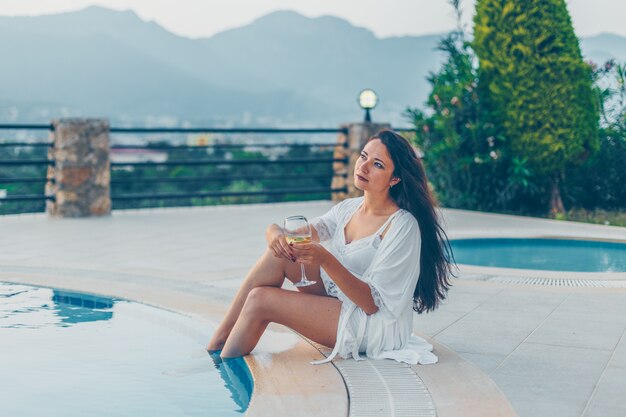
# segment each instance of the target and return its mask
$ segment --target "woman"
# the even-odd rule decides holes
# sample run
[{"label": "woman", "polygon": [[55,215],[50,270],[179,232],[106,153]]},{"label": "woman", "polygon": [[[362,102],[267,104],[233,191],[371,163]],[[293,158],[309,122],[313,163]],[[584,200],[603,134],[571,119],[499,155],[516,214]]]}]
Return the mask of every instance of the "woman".
[{"label": "woman", "polygon": [[[408,363],[434,363],[438,359],[431,353],[432,347],[423,340],[411,335],[413,310],[419,313],[435,309],[450,287],[449,276],[451,267],[448,241],[438,219],[423,167],[414,150],[404,138],[387,129],[370,138],[355,166],[354,185],[365,193],[363,197],[345,200],[332,208],[328,213],[311,221],[313,240],[310,244],[288,245],[282,230],[277,224],[270,225],[266,232],[268,248],[249,273],[207,347],[211,351],[221,350],[221,356],[227,358],[246,355],[254,348],[268,324],[272,321],[287,326],[314,341],[334,349],[331,355],[320,363],[327,362],[337,355],[360,359],[359,352],[376,359],[389,358]],[[305,264],[307,277],[318,282],[310,287],[300,287],[298,292],[280,289],[285,277],[294,283],[300,279],[299,263]]]}]

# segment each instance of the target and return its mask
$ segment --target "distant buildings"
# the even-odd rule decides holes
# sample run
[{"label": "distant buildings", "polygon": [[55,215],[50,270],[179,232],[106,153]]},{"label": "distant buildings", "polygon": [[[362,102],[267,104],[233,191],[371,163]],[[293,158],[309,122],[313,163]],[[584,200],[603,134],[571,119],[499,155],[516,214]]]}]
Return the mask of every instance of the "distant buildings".
[{"label": "distant buildings", "polygon": [[148,162],[159,163],[167,161],[169,155],[165,151],[145,149],[125,149],[111,148],[111,162],[118,163],[129,163]]}]

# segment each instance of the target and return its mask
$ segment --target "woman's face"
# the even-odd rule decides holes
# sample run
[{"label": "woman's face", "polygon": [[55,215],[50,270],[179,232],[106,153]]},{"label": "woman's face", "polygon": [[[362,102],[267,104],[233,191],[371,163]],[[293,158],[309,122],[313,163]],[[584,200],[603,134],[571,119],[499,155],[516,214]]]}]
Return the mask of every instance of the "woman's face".
[{"label": "woman's face", "polygon": [[355,165],[354,179],[355,187],[360,190],[378,193],[387,193],[391,185],[397,183],[398,179],[393,177],[394,167],[392,160],[385,145],[379,139],[375,139],[368,142],[363,149]]}]

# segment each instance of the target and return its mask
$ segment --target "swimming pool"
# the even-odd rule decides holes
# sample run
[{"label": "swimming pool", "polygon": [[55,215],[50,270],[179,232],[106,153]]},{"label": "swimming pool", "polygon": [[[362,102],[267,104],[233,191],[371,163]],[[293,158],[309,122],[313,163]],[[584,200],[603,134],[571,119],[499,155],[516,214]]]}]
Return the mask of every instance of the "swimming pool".
[{"label": "swimming pool", "polygon": [[2,392],[0,415],[13,416],[178,416],[241,416],[247,409],[252,391],[252,380],[245,362],[240,359],[223,363],[213,361],[204,349],[209,336],[206,326],[189,317],[133,302],[53,289],[0,282],[0,385]]},{"label": "swimming pool", "polygon": [[549,239],[480,238],[482,239],[464,239],[452,240],[451,244],[456,261],[461,264],[508,268],[586,272],[626,272],[626,243],[581,240]]}]

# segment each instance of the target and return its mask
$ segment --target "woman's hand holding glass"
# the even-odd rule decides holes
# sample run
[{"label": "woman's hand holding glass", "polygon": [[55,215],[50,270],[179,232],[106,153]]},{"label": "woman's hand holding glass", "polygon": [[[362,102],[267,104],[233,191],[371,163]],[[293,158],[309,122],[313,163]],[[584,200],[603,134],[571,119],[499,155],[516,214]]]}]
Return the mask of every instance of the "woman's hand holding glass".
[{"label": "woman's hand holding glass", "polygon": [[308,264],[322,265],[329,253],[319,242],[311,241],[312,242],[290,245],[293,252],[298,263],[310,265]]},{"label": "woman's hand holding glass", "polygon": [[294,262],[296,261],[295,255],[291,249],[286,239],[284,232],[281,229],[280,232],[274,234],[270,241],[268,245],[269,249],[273,252],[274,256],[278,258],[284,258]]}]

